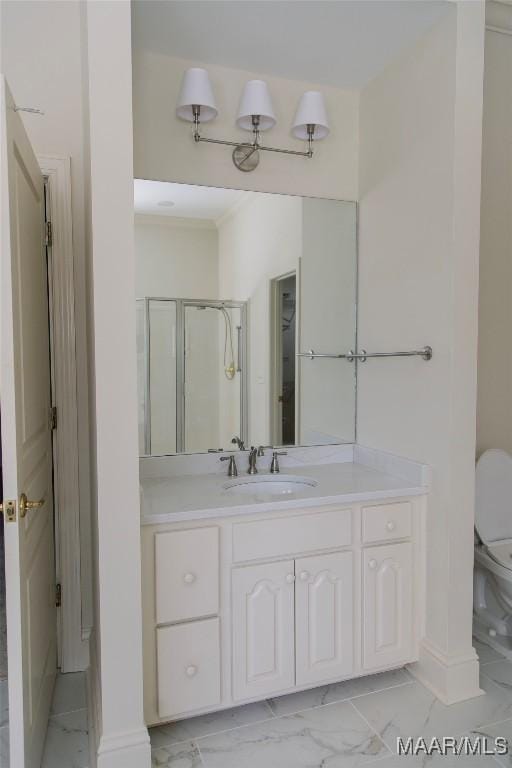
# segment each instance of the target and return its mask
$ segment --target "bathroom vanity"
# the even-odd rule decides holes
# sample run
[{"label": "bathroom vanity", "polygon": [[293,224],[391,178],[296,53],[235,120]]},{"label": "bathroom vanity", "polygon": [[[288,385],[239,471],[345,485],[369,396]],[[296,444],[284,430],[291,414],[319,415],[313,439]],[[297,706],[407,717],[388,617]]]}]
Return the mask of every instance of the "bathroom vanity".
[{"label": "bathroom vanity", "polygon": [[[258,475],[228,478],[214,455],[141,459],[145,719],[152,725],[404,665],[417,659],[423,616],[424,523],[429,470],[424,466],[356,446],[292,449],[283,460],[280,475],[269,475],[270,452],[261,460]],[[244,468],[244,454],[239,455],[239,465]],[[301,483],[293,492],[294,480]]]},{"label": "bathroom vanity", "polygon": [[[396,365],[392,358],[412,357],[410,365],[427,365],[432,349],[370,352],[360,348],[357,337],[357,210],[354,202],[170,185],[169,198],[188,199],[186,228],[177,221],[156,238],[163,248],[155,253],[155,226],[145,218],[136,229],[138,266],[137,341],[139,368],[139,420],[142,533],[145,719],[149,726],[404,665],[417,659],[423,623],[424,527],[428,472],[425,466],[355,444],[358,366]],[[193,221],[205,198],[212,204],[224,199],[226,209],[212,223],[208,260],[203,262],[205,222]],[[147,181],[137,180],[135,188],[143,202]],[[179,260],[186,239],[187,264]],[[216,267],[208,281],[206,264]]]}]

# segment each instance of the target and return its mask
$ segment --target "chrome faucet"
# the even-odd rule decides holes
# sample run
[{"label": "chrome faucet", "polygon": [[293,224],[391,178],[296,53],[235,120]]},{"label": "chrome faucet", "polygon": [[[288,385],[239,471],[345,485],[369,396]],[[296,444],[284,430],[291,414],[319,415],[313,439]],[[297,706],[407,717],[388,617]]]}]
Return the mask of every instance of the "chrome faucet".
[{"label": "chrome faucet", "polygon": [[245,446],[244,442],[240,437],[236,436],[232,438],[231,443],[237,445],[240,451],[244,451],[245,450]]},{"label": "chrome faucet", "polygon": [[229,461],[228,470],[228,477],[234,477],[238,476],[238,472],[236,464],[235,454],[231,454],[224,456],[220,457],[220,461]]},{"label": "chrome faucet", "polygon": [[263,446],[261,445],[256,448],[252,446],[249,453],[249,463],[248,474],[253,475],[258,473],[257,464],[257,457],[261,457],[265,455],[265,448],[272,448],[272,446]]},{"label": "chrome faucet", "polygon": [[258,449],[252,446],[249,452],[249,461],[248,474],[251,475],[257,474],[258,471],[256,466]]}]

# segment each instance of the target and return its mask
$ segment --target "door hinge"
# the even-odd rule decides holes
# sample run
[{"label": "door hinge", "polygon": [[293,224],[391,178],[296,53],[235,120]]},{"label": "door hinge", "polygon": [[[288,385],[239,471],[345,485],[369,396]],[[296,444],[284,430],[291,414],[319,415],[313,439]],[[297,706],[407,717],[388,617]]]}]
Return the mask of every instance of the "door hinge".
[{"label": "door hinge", "polygon": [[56,607],[61,607],[62,603],[62,588],[60,583],[56,583],[55,598],[55,603]]},{"label": "door hinge", "polygon": [[52,225],[51,221],[46,221],[45,224],[45,244],[47,247],[51,247],[52,245],[53,238]]},{"label": "door hinge", "polygon": [[4,514],[6,522],[16,522],[16,500],[7,500],[0,504],[0,512]]},{"label": "door hinge", "polygon": [[50,408],[49,413],[49,426],[51,430],[55,430],[57,427],[57,408],[58,407],[54,406]]}]

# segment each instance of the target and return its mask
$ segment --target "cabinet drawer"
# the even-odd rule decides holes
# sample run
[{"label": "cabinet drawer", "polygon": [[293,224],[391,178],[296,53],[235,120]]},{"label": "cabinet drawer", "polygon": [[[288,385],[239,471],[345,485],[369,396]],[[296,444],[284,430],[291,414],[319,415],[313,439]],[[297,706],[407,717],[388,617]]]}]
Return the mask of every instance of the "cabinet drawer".
[{"label": "cabinet drawer", "polygon": [[370,506],[362,509],[362,539],[363,543],[369,543],[406,538],[411,538],[411,519],[412,511],[410,502],[401,502],[399,503]]},{"label": "cabinet drawer", "polygon": [[158,713],[160,718],[168,717],[211,706],[220,703],[220,665],[219,618],[205,620],[166,627],[157,628],[157,665]]},{"label": "cabinet drawer", "polygon": [[331,549],[351,545],[351,509],[321,511],[308,514],[236,524],[233,527],[233,560],[237,562],[297,554],[316,550]]},{"label": "cabinet drawer", "polygon": [[218,613],[219,595],[219,536],[217,527],[209,527],[190,530],[156,533],[155,538],[156,621],[159,625]]}]

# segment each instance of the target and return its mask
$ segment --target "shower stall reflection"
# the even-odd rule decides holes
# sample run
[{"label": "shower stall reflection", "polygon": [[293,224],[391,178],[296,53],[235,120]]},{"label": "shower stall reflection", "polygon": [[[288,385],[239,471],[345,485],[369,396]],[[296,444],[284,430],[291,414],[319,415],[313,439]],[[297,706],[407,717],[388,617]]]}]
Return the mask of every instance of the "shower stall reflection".
[{"label": "shower stall reflection", "polygon": [[163,455],[173,453],[233,449],[232,441],[235,436],[245,441],[247,428],[246,407],[246,303],[241,302],[148,297],[137,301],[137,343],[139,390],[139,448],[141,455]]}]

